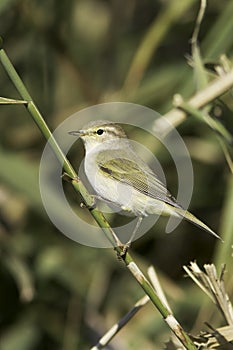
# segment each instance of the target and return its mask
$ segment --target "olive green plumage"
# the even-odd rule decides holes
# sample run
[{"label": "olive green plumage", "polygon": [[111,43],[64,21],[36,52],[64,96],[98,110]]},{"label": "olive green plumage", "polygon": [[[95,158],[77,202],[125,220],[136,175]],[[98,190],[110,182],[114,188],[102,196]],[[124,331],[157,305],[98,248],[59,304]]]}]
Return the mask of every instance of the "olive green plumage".
[{"label": "olive green plumage", "polygon": [[204,223],[189,212],[183,209],[169,192],[166,187],[151,168],[140,158],[133,148],[123,129],[120,125],[107,121],[95,121],[84,126],[82,130],[69,132],[70,134],[80,136],[84,143],[86,151],[84,165],[86,174],[89,181],[96,192],[99,198],[117,205],[123,210],[131,213],[140,218],[151,214],[164,215],[170,215],[188,220],[195,225],[215,236],[220,237]]}]

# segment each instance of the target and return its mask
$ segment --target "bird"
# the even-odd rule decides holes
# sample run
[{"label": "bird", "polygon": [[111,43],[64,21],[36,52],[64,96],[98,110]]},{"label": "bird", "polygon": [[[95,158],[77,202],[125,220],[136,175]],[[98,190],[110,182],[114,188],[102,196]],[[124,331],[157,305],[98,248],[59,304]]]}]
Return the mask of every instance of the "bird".
[{"label": "bird", "polygon": [[94,190],[98,199],[117,206],[126,214],[130,214],[138,218],[136,225],[129,240],[125,245],[126,249],[129,248],[144,217],[155,214],[157,215],[170,216],[185,219],[205,231],[218,238],[220,238],[215,232],[199,219],[191,213],[183,208],[171,194],[155,172],[149,166],[136,152],[130,140],[123,129],[120,124],[110,121],[104,120],[90,121],[80,130],[70,131],[69,134],[80,137],[83,141],[85,150],[84,169],[87,178]]}]

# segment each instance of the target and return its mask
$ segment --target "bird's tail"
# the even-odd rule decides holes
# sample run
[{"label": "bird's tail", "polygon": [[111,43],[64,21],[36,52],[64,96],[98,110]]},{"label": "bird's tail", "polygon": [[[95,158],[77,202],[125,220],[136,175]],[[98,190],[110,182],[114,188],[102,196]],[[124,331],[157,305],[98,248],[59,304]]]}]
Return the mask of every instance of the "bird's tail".
[{"label": "bird's tail", "polygon": [[221,240],[222,240],[220,236],[218,235],[204,223],[188,211],[185,210],[181,208],[174,207],[173,209],[176,213],[177,214],[193,224],[211,234],[217,238]]}]

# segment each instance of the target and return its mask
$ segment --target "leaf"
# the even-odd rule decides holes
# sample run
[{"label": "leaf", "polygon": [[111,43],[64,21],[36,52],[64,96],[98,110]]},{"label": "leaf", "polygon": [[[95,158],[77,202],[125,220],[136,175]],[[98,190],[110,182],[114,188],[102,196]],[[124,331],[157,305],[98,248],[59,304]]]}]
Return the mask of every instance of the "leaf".
[{"label": "leaf", "polygon": [[1,97],[0,98],[0,104],[8,105],[15,104],[27,104],[28,102],[29,101],[21,100],[12,99]]}]

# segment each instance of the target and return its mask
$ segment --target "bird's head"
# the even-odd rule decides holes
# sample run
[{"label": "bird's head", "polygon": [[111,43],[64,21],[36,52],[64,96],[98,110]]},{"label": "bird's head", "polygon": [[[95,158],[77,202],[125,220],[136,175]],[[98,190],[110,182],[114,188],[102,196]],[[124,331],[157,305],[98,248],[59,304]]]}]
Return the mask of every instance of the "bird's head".
[{"label": "bird's head", "polygon": [[116,141],[122,139],[122,138],[127,139],[127,137],[124,131],[120,125],[115,123],[103,120],[99,120],[97,121],[91,122],[86,125],[81,129],[76,131],[70,131],[69,134],[75,136],[79,136],[84,142],[85,146],[87,150],[91,149],[96,146],[100,145],[106,142]]}]

